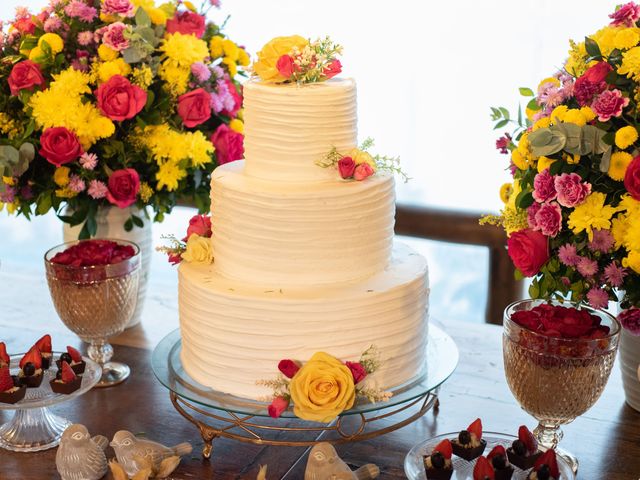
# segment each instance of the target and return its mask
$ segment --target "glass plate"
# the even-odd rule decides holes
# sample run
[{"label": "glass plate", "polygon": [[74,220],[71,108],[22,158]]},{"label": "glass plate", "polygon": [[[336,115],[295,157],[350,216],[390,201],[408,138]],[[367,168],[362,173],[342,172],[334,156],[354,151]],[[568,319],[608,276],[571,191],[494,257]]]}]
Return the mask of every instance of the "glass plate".
[{"label": "glass plate", "polygon": [[[86,364],[85,370],[82,376],[82,382],[79,389],[69,394],[59,394],[52,391],[49,382],[55,378],[57,367],[54,362],[51,367],[43,372],[44,377],[41,385],[37,388],[27,388],[25,398],[14,404],[0,403],[0,410],[8,410],[31,409],[47,407],[72,399],[85,393],[98,383],[101,377],[102,371],[100,366],[87,357],[82,357]],[[10,370],[12,375],[17,375],[19,368],[19,362],[24,354],[10,355]],[[53,358],[59,358],[60,354],[66,352],[53,352]]]},{"label": "glass plate", "polygon": [[[211,408],[243,414],[268,417],[267,408],[269,404],[225,394],[204,386],[192,379],[185,371],[180,360],[181,340],[179,328],[165,337],[154,350],[152,357],[152,367],[155,375],[162,384],[183,398]],[[452,338],[436,325],[429,324],[429,339],[427,345],[427,359],[426,372],[417,380],[392,389],[393,395],[389,401],[373,403],[363,401],[340,415],[351,415],[384,409],[408,402],[438,388],[455,370],[459,357],[458,350]],[[281,415],[286,418],[296,418],[291,408]]]},{"label": "glass plate", "polygon": [[[427,480],[423,462],[423,456],[431,452],[438,443],[446,438],[456,438],[459,432],[442,434],[419,443],[412,448],[405,458],[404,467],[405,473],[409,480]],[[469,462],[455,455],[452,457],[454,473],[450,480],[473,480],[473,469],[475,465],[475,460]],[[508,449],[516,438],[518,437],[506,434],[493,432],[484,432],[482,438],[486,440],[487,444],[484,455],[488,454],[496,445],[501,445]],[[572,471],[570,465],[560,457],[557,457],[561,480],[575,480],[575,475]],[[514,473],[511,480],[525,480],[530,470],[524,471],[514,465]]]}]

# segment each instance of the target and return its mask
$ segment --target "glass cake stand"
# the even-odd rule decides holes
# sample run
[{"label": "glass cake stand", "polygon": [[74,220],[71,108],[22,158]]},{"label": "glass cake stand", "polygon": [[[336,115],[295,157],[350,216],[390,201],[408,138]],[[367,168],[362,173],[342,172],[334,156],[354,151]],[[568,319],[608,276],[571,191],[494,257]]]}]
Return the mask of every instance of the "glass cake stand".
[{"label": "glass cake stand", "polygon": [[[164,386],[169,389],[172,402],[178,412],[198,427],[205,443],[203,454],[207,459],[211,455],[212,441],[219,436],[252,443],[287,446],[309,446],[317,443],[318,434],[324,433],[322,440],[334,443],[344,443],[368,439],[396,430],[416,420],[437,404],[437,395],[440,385],[448,379],[458,365],[459,353],[453,339],[436,325],[430,324],[427,348],[427,361],[425,371],[418,379],[392,389],[393,396],[388,401],[372,403],[360,400],[353,408],[342,413],[338,419],[329,425],[306,422],[295,417],[291,407],[283,413],[279,419],[270,419],[267,409],[269,403],[229,395],[204,386],[192,379],[185,371],[180,358],[181,344],[180,330],[173,331],[160,342],[152,354],[152,367],[155,375]],[[304,434],[314,434],[313,440],[298,439]],[[384,420],[379,428],[371,428],[374,421]],[[216,426],[206,423],[211,419],[215,420]]]},{"label": "glass cake stand", "polygon": [[[14,404],[0,403],[0,411],[15,411],[13,418],[0,426],[0,448],[18,452],[33,452],[49,449],[57,446],[64,431],[73,422],[52,413],[48,407],[73,399],[85,393],[97,384],[101,377],[102,371],[100,366],[88,358],[82,357],[86,364],[80,388],[70,394],[59,394],[52,392],[49,381],[55,378],[57,368],[55,363],[43,373],[44,377],[41,385],[37,388],[28,388],[24,399]],[[10,369],[13,376],[19,372],[19,362],[24,354],[11,355]],[[62,352],[54,352],[52,358],[58,358]]]}]

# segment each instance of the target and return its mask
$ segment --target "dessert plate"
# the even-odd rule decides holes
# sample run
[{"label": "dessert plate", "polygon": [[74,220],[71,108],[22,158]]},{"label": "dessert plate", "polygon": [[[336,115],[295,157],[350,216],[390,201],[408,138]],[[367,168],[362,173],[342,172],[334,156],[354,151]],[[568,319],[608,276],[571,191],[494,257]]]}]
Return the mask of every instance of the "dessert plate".
[{"label": "dessert plate", "polygon": [[[423,460],[424,455],[430,454],[434,447],[441,441],[447,438],[451,439],[457,437],[459,432],[453,432],[434,437],[419,443],[412,448],[405,458],[404,466],[404,470],[409,480],[427,480]],[[452,458],[454,473],[450,480],[473,480],[473,470],[476,460],[469,462],[461,458],[454,455]],[[508,449],[517,437],[511,435],[493,432],[485,432],[482,437],[488,443],[484,452],[485,456],[497,445],[501,445]],[[575,480],[576,477],[568,463],[558,456],[557,459],[560,472],[560,480]],[[511,480],[526,480],[529,470],[523,471],[514,465],[514,473]]]}]

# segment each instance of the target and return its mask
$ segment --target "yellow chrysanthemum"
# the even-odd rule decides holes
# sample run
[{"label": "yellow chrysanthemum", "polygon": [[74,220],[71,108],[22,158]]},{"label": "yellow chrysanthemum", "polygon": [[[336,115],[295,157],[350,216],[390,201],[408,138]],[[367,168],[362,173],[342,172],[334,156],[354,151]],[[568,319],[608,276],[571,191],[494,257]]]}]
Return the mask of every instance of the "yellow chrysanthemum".
[{"label": "yellow chrysanthemum", "polygon": [[618,209],[621,211],[625,211],[629,215],[640,216],[640,201],[636,200],[628,194],[622,196]]},{"label": "yellow chrysanthemum", "polygon": [[167,35],[158,49],[165,54],[168,60],[172,62],[176,66],[189,68],[194,62],[202,62],[209,54],[209,50],[205,42],[192,35],[185,35],[177,32],[172,34]]},{"label": "yellow chrysanthemum", "polygon": [[178,164],[171,161],[169,161],[162,164],[156,174],[157,186],[157,190],[164,188],[168,191],[173,191],[178,188],[180,180],[186,177],[187,173],[184,169],[180,168]]},{"label": "yellow chrysanthemum", "polygon": [[622,75],[625,75],[629,78],[633,78],[637,79],[640,78],[640,47],[634,47],[622,53],[622,64],[618,68],[617,72]]},{"label": "yellow chrysanthemum", "polygon": [[171,129],[167,124],[155,126],[147,126],[138,136],[138,140],[142,145],[147,147],[151,152],[155,161],[160,165],[168,162],[177,164],[183,160],[189,160],[191,166],[198,168],[212,161],[211,156],[215,150],[213,145],[200,131],[188,132],[179,132]]},{"label": "yellow chrysanthemum", "polygon": [[212,161],[211,155],[213,154],[215,150],[212,144],[201,131],[195,131],[193,132],[186,132],[182,134],[185,142],[185,151],[187,154],[187,158],[191,159],[191,165],[196,168],[200,168]]},{"label": "yellow chrysanthemum", "polygon": [[632,215],[628,216],[627,229],[624,239],[624,245],[628,251],[633,251],[640,252],[640,217]]},{"label": "yellow chrysanthemum", "polygon": [[232,78],[236,76],[237,72],[237,67],[236,63],[232,58],[228,57],[224,57],[222,61],[222,63],[226,65],[228,70],[231,77]]},{"label": "yellow chrysanthemum", "polygon": [[546,169],[550,168],[550,166],[557,160],[544,156],[542,156],[538,158],[537,165],[537,171],[540,173]]},{"label": "yellow chrysanthemum", "polygon": [[103,61],[110,61],[114,60],[119,56],[119,52],[110,48],[106,44],[101,44],[98,48],[98,54],[99,58]]},{"label": "yellow chrysanthemum", "polygon": [[535,131],[542,128],[546,128],[550,126],[551,122],[551,118],[549,117],[545,117],[541,118],[535,122],[532,128],[533,131]]},{"label": "yellow chrysanthemum", "polygon": [[601,29],[590,37],[597,43],[602,55],[606,57],[610,55],[615,48],[615,40],[618,32],[622,29],[618,27],[608,26]]},{"label": "yellow chrysanthemum", "polygon": [[585,44],[584,42],[576,43],[572,40],[570,40],[570,46],[569,57],[565,65],[565,70],[573,76],[578,77],[582,75],[586,69],[585,59],[587,56]]},{"label": "yellow chrysanthemum", "polygon": [[622,260],[622,265],[626,268],[631,268],[635,272],[640,274],[640,251],[633,251],[629,252],[628,256]]},{"label": "yellow chrysanthemum", "polygon": [[569,216],[568,225],[576,235],[583,231],[587,232],[589,240],[593,240],[593,229],[611,229],[611,217],[618,210],[610,205],[605,205],[606,195],[600,192],[594,192],[587,196],[583,203],[575,207],[574,211]]},{"label": "yellow chrysanthemum", "polygon": [[596,114],[590,107],[586,106],[580,108],[580,112],[584,118],[587,123],[590,122],[596,118]]},{"label": "yellow chrysanthemum", "polygon": [[53,179],[56,185],[60,187],[64,187],[68,185],[70,180],[69,176],[70,174],[70,168],[62,166],[55,169]]},{"label": "yellow chrysanthemum", "polygon": [[66,187],[63,188],[55,190],[55,195],[59,198],[72,198],[78,195],[78,192],[76,192]]},{"label": "yellow chrysanthemum", "polygon": [[184,1],[183,4],[187,9],[195,13],[197,13],[197,9],[192,2],[188,1]]},{"label": "yellow chrysanthemum", "polygon": [[53,75],[54,83],[53,81],[49,88],[59,94],[70,97],[75,97],[84,94],[90,94],[92,91],[89,84],[91,79],[90,75],[79,71],[73,68],[69,68],[56,75]]},{"label": "yellow chrysanthemum", "polygon": [[557,123],[560,121],[563,121],[566,114],[569,108],[565,105],[560,105],[553,110],[550,116],[552,122]]},{"label": "yellow chrysanthemum", "polygon": [[43,49],[44,43],[48,45],[53,55],[62,52],[64,48],[64,43],[62,38],[58,35],[54,33],[46,33],[38,39],[38,47]]},{"label": "yellow chrysanthemum", "polygon": [[248,66],[250,63],[250,57],[248,53],[244,49],[240,48],[238,54],[237,63],[242,66]]},{"label": "yellow chrysanthemum", "polygon": [[512,189],[506,208],[510,208],[515,212],[517,209],[515,203],[516,199],[522,191],[522,187],[519,180],[515,179],[512,184]]},{"label": "yellow chrysanthemum", "polygon": [[637,46],[640,39],[640,29],[635,27],[631,28],[625,28],[617,32],[614,38],[614,45],[616,49],[622,50],[626,50],[631,48]]},{"label": "yellow chrysanthemum", "polygon": [[638,139],[638,132],[634,126],[628,125],[617,130],[615,136],[615,143],[617,147],[621,149],[625,149],[634,144]]},{"label": "yellow chrysanthemum", "polygon": [[611,220],[611,232],[614,239],[614,246],[616,250],[624,246],[626,233],[628,226],[628,217],[625,215],[619,215]]},{"label": "yellow chrysanthemum", "polygon": [[141,200],[145,203],[149,203],[148,202],[153,195],[154,192],[147,182],[142,182],[140,186],[139,196]]},{"label": "yellow chrysanthemum", "polygon": [[224,53],[223,43],[224,41],[223,37],[219,36],[213,36],[210,41],[209,46],[212,59],[216,59],[222,57]]},{"label": "yellow chrysanthemum", "polygon": [[501,186],[500,191],[500,198],[505,204],[508,203],[508,202],[510,198],[513,193],[513,184],[511,183],[505,183]]},{"label": "yellow chrysanthemum", "polygon": [[128,76],[131,72],[131,68],[129,64],[125,62],[123,58],[118,58],[111,61],[104,62],[99,64],[97,68],[97,74],[99,83],[104,83],[108,81],[111,77],[115,75]]},{"label": "yellow chrysanthemum", "polygon": [[238,58],[239,54],[239,47],[232,41],[228,39],[224,39],[222,42],[223,52],[224,50],[224,56],[230,59],[234,62],[236,62]]},{"label": "yellow chrysanthemum", "polygon": [[236,118],[234,119],[233,119],[229,122],[229,126],[232,130],[237,132],[240,133],[244,133],[244,123],[240,120]]},{"label": "yellow chrysanthemum", "polygon": [[587,122],[586,118],[579,109],[569,109],[564,115],[563,119],[562,119],[564,123],[571,123],[575,124],[579,126],[584,126]]},{"label": "yellow chrysanthemum", "polygon": [[173,10],[173,6],[169,3],[161,5],[160,7],[156,7],[154,0],[131,0],[135,7],[142,7],[149,16],[153,24],[158,25],[165,25],[168,18],[172,17],[173,13],[169,11],[169,9]]},{"label": "yellow chrysanthemum", "polygon": [[609,168],[607,173],[611,179],[618,181],[623,181],[625,173],[628,166],[633,159],[632,155],[626,152],[619,152],[614,152],[611,156]]},{"label": "yellow chrysanthemum", "polygon": [[188,68],[176,66],[171,62],[166,62],[159,68],[158,73],[159,77],[166,83],[166,89],[175,95],[181,95],[187,91],[190,74],[190,69]]}]

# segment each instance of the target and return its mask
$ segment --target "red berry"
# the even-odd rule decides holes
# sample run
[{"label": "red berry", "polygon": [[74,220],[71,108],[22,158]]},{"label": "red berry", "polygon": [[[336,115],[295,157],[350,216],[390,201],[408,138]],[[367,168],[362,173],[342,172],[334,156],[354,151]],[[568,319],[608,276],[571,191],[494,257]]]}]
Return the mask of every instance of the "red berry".
[{"label": "red berry", "polygon": [[74,381],[77,377],[75,373],[72,369],[68,363],[63,361],[61,364],[61,379],[64,383],[68,383]]},{"label": "red berry", "polygon": [[34,345],[23,357],[20,361],[19,365],[22,369],[27,363],[31,362],[34,365],[36,369],[40,369],[42,366],[42,357],[38,347]]},{"label": "red berry", "polygon": [[52,342],[51,337],[48,333],[38,340],[35,344],[41,352],[47,353],[51,353],[52,351]]},{"label": "red berry", "polygon": [[0,368],[0,392],[8,391],[14,387],[13,380],[10,373],[9,368],[5,367]]},{"label": "red berry", "polygon": [[79,351],[74,348],[70,346],[67,346],[67,351],[71,357],[73,361],[79,363],[83,361],[82,359],[82,355]]},{"label": "red berry", "polygon": [[529,455],[536,453],[538,449],[538,444],[537,440],[530,430],[524,425],[519,427],[518,436],[519,440],[523,442],[527,449]]},{"label": "red berry", "polygon": [[482,437],[482,423],[480,418],[478,418],[472,423],[471,423],[467,429],[469,432],[475,434],[475,435],[479,441]]},{"label": "red berry", "polygon": [[489,453],[486,457],[490,460],[494,457],[500,455],[506,457],[506,452],[505,448],[501,445],[496,445]]},{"label": "red berry", "polygon": [[483,456],[480,456],[477,461],[474,467],[473,474],[473,480],[495,480],[495,475],[494,470],[491,464],[487,458]]},{"label": "red berry", "polygon": [[436,452],[436,451],[441,453],[445,459],[451,459],[452,455],[452,447],[451,443],[449,439],[444,439],[446,440],[443,440],[434,447],[433,451]]},{"label": "red berry", "polygon": [[6,346],[4,342],[0,342],[0,362],[2,362],[8,364],[10,363],[10,358],[6,350]]},{"label": "red berry", "polygon": [[544,454],[537,459],[534,465],[534,470],[537,471],[544,465],[547,465],[552,478],[557,479],[560,477],[558,464],[557,463],[556,452],[552,449],[548,449]]}]

